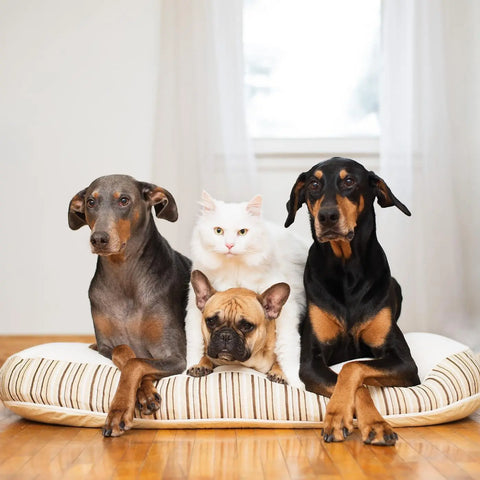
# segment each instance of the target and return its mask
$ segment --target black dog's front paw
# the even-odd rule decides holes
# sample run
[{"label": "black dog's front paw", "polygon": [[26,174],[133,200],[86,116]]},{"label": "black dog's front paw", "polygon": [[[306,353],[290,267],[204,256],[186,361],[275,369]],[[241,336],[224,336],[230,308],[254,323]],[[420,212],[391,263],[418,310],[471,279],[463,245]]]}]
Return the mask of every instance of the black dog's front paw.
[{"label": "black dog's front paw", "polygon": [[190,368],[187,370],[187,374],[194,377],[201,377],[213,373],[213,369],[200,365],[194,365],[194,366]]}]

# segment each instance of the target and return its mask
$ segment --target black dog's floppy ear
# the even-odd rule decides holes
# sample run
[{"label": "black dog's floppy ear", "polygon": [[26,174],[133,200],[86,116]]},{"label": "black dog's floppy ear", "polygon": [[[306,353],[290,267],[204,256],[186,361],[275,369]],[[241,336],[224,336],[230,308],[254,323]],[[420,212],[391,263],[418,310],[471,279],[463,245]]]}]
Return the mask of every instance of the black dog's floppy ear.
[{"label": "black dog's floppy ear", "polygon": [[373,172],[369,172],[370,178],[370,184],[373,188],[378,204],[383,208],[395,206],[401,210],[406,216],[411,216],[411,213],[407,207],[403,203],[398,200],[387,185],[383,179],[378,176]]},{"label": "black dog's floppy ear", "polygon": [[203,312],[203,311],[208,300],[211,296],[215,294],[215,289],[211,285],[207,277],[202,272],[198,270],[194,270],[191,274],[191,283],[195,293],[196,299],[196,304],[199,310]]},{"label": "black dog's floppy ear", "polygon": [[285,227],[289,227],[294,221],[296,214],[297,210],[302,206],[305,201],[305,195],[304,191],[306,175],[306,172],[303,172],[298,178],[291,191],[290,198],[286,205],[287,210],[288,214],[287,218],[285,222]]},{"label": "black dog's floppy ear", "polygon": [[145,200],[152,206],[154,206],[157,218],[161,218],[174,223],[178,218],[178,212],[175,200],[171,193],[164,189],[153,184],[143,182],[141,185],[143,195]]},{"label": "black dog's floppy ear", "polygon": [[76,194],[71,200],[69,204],[68,217],[68,222],[69,226],[72,230],[76,230],[87,224],[86,223],[85,210],[85,200],[86,188]]}]

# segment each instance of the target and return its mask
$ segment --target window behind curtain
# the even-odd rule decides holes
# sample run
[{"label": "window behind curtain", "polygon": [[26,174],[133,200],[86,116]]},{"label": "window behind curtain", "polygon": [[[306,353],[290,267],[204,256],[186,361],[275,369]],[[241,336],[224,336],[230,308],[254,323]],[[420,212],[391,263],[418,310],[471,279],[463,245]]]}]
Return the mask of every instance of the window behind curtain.
[{"label": "window behind curtain", "polygon": [[254,138],[374,137],[379,135],[378,114],[378,80],[379,76],[381,0],[244,0],[244,43],[246,63],[245,76],[248,121],[250,133]]}]

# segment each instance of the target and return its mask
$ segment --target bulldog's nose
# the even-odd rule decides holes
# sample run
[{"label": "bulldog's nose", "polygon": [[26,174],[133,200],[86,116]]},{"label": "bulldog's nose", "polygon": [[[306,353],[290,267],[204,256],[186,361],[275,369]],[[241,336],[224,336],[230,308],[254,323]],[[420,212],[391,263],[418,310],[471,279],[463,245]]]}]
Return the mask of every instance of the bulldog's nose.
[{"label": "bulldog's nose", "polygon": [[330,208],[325,208],[320,210],[318,218],[321,225],[327,228],[332,227],[338,223],[339,219],[339,211],[335,206]]},{"label": "bulldog's nose", "polygon": [[96,232],[91,235],[90,240],[92,246],[99,248],[105,247],[108,245],[109,241],[109,234],[106,232]]},{"label": "bulldog's nose", "polygon": [[232,336],[230,332],[226,331],[222,332],[221,332],[219,336],[221,341],[224,342],[225,345],[228,345],[232,340]]}]

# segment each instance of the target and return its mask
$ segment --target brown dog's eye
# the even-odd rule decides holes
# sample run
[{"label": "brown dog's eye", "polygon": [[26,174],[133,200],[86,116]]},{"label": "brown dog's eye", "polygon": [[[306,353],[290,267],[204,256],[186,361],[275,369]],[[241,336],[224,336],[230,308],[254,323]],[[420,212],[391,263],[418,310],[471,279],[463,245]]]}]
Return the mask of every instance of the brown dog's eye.
[{"label": "brown dog's eye", "polygon": [[86,203],[88,208],[93,208],[95,205],[96,204],[95,199],[91,198],[89,198]]},{"label": "brown dog's eye", "polygon": [[242,320],[239,325],[239,328],[242,333],[248,333],[252,331],[255,327],[255,325],[245,320]]},{"label": "brown dog's eye", "polygon": [[119,205],[125,207],[123,206],[127,206],[130,202],[130,199],[128,197],[124,196],[121,196],[119,200]]}]

